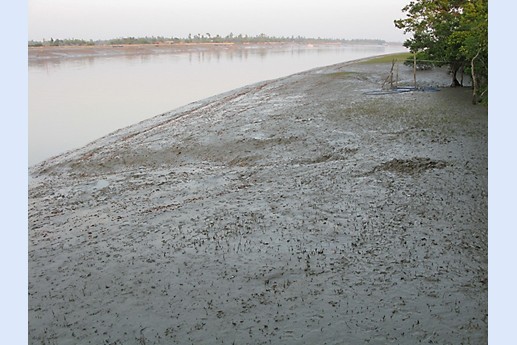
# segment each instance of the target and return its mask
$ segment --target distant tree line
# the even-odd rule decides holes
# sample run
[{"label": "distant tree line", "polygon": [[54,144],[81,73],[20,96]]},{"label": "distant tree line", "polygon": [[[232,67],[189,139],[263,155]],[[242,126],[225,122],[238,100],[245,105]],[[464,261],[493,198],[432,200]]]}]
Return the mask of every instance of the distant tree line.
[{"label": "distant tree line", "polygon": [[225,36],[215,35],[209,33],[199,34],[189,34],[187,38],[155,36],[149,37],[126,37],[102,40],[58,39],[50,38],[50,40],[36,41],[32,40],[28,42],[29,47],[54,46],[81,46],[104,45],[121,45],[144,44],[164,44],[187,43],[233,43],[237,44],[254,43],[296,43],[307,44],[330,43],[337,43],[357,45],[382,45],[387,43],[383,40],[373,39],[353,39],[349,40],[343,39],[313,38],[308,38],[300,36],[281,37],[269,36],[265,34],[261,34],[254,36],[240,34],[236,35],[232,33]]},{"label": "distant tree line", "polygon": [[97,43],[92,40],[72,39],[56,39],[52,38],[48,41],[45,40],[41,41],[37,41],[31,40],[28,42],[28,46],[30,47],[47,46],[92,46],[96,44]]},{"label": "distant tree line", "polygon": [[405,19],[395,20],[395,26],[404,30],[404,33],[411,33],[412,37],[404,41],[404,46],[408,47],[416,56],[417,60],[423,65],[449,66],[452,78],[452,86],[459,86],[463,83],[458,80],[458,73],[461,77],[465,72],[471,75],[473,91],[473,103],[487,102],[488,96],[488,0],[413,0],[401,10],[407,14]]}]

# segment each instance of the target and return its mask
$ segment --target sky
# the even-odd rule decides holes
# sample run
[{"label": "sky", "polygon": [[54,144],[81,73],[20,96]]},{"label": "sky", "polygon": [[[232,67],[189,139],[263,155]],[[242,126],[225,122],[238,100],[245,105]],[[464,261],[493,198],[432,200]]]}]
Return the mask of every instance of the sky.
[{"label": "sky", "polygon": [[163,36],[168,37],[186,37],[190,34],[206,34],[226,36],[230,33],[256,35],[263,33],[272,36],[295,36],[349,39],[379,39],[402,42],[406,39],[402,31],[394,27],[393,20],[403,17],[402,9],[410,0],[28,0],[28,39],[40,41],[49,38],[105,39],[123,37]]}]

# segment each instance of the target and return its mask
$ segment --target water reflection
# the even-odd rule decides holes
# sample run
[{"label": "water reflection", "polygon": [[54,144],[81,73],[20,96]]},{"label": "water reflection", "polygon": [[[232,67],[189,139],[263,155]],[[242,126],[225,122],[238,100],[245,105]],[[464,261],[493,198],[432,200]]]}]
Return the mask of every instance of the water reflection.
[{"label": "water reflection", "polygon": [[403,50],[403,47],[379,46],[334,46],[318,47],[298,46],[268,47],[242,46],[238,48],[230,46],[223,46],[216,48],[205,48],[186,51],[173,51],[169,49],[157,49],[137,50],[123,55],[119,50],[97,51],[62,51],[61,55],[42,57],[37,54],[29,55],[29,165],[71,149],[76,148],[113,131],[197,100],[255,82],[281,77],[312,68],[360,58]]}]

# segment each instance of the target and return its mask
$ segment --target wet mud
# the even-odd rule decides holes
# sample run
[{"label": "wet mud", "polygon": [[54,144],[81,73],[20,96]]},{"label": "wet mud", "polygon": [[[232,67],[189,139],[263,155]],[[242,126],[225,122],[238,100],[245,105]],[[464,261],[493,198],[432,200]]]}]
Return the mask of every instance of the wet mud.
[{"label": "wet mud", "polygon": [[[357,62],[340,64],[255,84],[195,103],[120,130],[79,149],[48,160],[30,169],[29,206],[29,344],[296,344],[485,344],[487,335],[487,108],[470,104],[469,89],[450,89],[446,70],[419,72],[419,84],[441,88],[438,92],[409,92],[369,96],[368,92],[381,86],[392,64],[369,64]],[[411,68],[400,67],[400,84],[412,82]]]}]

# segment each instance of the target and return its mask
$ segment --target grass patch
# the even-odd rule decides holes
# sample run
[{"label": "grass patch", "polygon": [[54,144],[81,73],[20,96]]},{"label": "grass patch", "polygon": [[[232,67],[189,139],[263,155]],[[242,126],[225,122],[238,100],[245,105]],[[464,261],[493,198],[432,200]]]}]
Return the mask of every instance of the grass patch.
[{"label": "grass patch", "polygon": [[400,61],[398,62],[402,62],[404,61],[408,58],[412,56],[412,53],[406,52],[408,53],[399,53],[382,56],[375,58],[370,59],[360,62],[363,64],[368,64],[387,63],[391,63],[394,59]]}]

